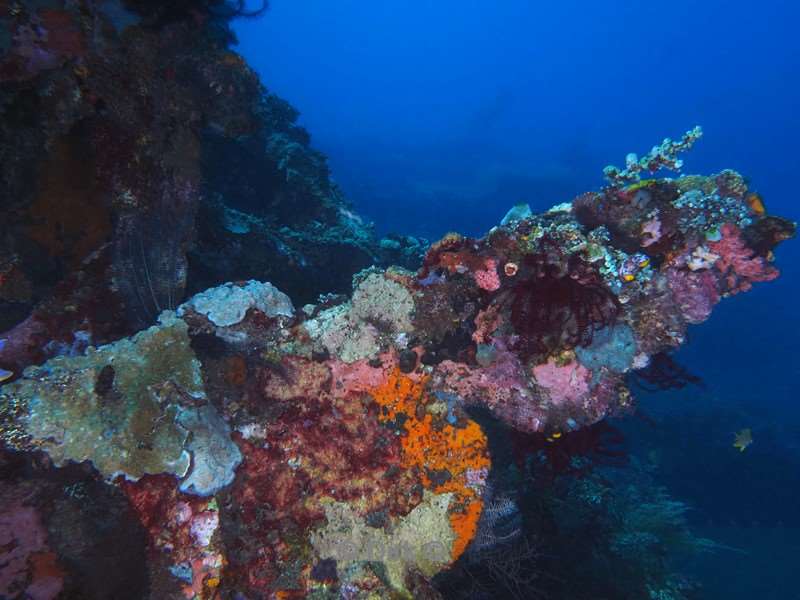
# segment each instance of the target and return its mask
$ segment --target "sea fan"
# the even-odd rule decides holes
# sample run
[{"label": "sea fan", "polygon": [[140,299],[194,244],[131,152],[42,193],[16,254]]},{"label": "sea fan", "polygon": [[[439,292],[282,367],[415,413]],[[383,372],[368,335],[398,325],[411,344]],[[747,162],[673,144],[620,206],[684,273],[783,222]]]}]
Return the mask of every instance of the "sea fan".
[{"label": "sea fan", "polygon": [[467,557],[470,562],[479,562],[489,553],[496,551],[499,546],[510,544],[521,535],[521,516],[516,502],[508,496],[494,496],[491,486],[487,486],[484,496],[484,507],[480,518],[476,535],[471,543],[467,552]]},{"label": "sea fan", "polygon": [[137,325],[150,325],[163,310],[173,309],[182,301],[186,285],[187,271],[186,252],[193,236],[197,196],[189,183],[173,182],[171,186],[166,184],[154,206],[142,211],[123,215],[119,218],[114,238],[113,263],[114,284],[123,297],[131,320]]}]

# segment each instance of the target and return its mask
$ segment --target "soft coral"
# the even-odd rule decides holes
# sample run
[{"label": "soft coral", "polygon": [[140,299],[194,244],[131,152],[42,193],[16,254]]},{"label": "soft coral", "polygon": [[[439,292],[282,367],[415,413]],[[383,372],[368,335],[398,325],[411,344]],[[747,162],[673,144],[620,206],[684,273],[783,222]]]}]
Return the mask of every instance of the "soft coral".
[{"label": "soft coral", "polygon": [[732,224],[725,224],[719,229],[723,237],[718,241],[708,243],[712,253],[719,255],[719,259],[715,263],[715,268],[722,273],[722,281],[726,293],[731,295],[751,289],[753,282],[768,281],[775,279],[779,274],[779,270],[772,266],[763,258],[756,255],[755,251],[746,245],[739,228]]}]

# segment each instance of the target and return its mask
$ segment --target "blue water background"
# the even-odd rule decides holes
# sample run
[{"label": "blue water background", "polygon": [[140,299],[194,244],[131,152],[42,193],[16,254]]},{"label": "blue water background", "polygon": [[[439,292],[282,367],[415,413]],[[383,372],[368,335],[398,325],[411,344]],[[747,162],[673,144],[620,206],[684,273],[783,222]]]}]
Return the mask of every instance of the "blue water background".
[{"label": "blue water background", "polygon": [[[450,230],[479,236],[497,222],[510,206],[522,200],[538,211],[600,185],[605,164],[622,164],[627,152],[643,153],[666,136],[677,137],[696,123],[703,126],[706,135],[686,158],[686,172],[709,173],[732,167],[744,174],[764,197],[770,213],[800,219],[800,3],[787,1],[674,0],[670,3],[505,0],[497,2],[455,1],[275,0],[264,19],[236,22],[241,51],[270,89],[297,106],[317,148],[329,155],[334,176],[358,210],[382,232],[392,231],[435,238]],[[783,278],[721,303],[709,322],[691,329],[691,342],[676,358],[704,380],[707,387],[641,396],[642,411],[664,427],[656,436],[644,426],[628,425],[639,452],[665,455],[664,481],[676,496],[698,507],[691,516],[701,533],[747,552],[720,552],[695,566],[713,598],[800,598],[794,573],[800,561],[800,437],[800,352],[800,242],[793,240],[777,251]],[[730,447],[734,430],[751,427],[756,442],[743,454]]]}]

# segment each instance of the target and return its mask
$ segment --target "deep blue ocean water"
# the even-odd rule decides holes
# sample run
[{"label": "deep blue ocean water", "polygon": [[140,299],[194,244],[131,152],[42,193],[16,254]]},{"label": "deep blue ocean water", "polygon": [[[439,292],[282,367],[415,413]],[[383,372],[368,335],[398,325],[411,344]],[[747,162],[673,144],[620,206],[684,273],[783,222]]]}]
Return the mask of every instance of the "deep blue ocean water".
[{"label": "deep blue ocean water", "polygon": [[[643,153],[666,136],[677,137],[697,123],[706,134],[686,158],[685,172],[710,173],[729,167],[740,171],[764,197],[770,213],[800,219],[800,3],[785,1],[674,0],[669,3],[504,0],[500,2],[453,1],[275,0],[265,18],[235,22],[241,51],[269,88],[298,107],[316,147],[329,155],[334,177],[362,215],[375,222],[377,229],[435,238],[450,230],[478,236],[497,223],[509,207],[522,200],[538,211],[600,185],[605,164],[622,164],[627,152]],[[689,517],[698,532],[741,551],[719,551],[691,565],[710,598],[800,598],[796,574],[800,561],[800,414],[797,385],[800,374],[800,242],[794,240],[777,250],[781,279],[721,303],[709,321],[691,330],[691,342],[676,357],[706,384],[671,393],[640,394],[640,407],[647,420],[629,419],[623,425],[637,454],[658,457],[660,480],[674,496],[694,507]],[[731,447],[734,431],[751,427],[755,443],[742,454]]]}]

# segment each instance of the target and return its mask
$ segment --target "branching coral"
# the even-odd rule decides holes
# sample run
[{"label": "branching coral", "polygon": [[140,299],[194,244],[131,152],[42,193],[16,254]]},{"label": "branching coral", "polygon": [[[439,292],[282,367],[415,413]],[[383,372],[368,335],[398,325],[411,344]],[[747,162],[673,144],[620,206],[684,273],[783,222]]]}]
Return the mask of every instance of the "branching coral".
[{"label": "branching coral", "polygon": [[640,180],[641,173],[647,171],[654,173],[663,168],[679,172],[683,165],[683,161],[677,156],[681,153],[688,151],[702,135],[702,130],[699,125],[685,133],[679,141],[674,141],[669,138],[664,139],[661,145],[655,146],[644,156],[640,159],[633,153],[626,155],[626,165],[623,170],[613,166],[607,166],[604,170],[604,174],[611,184],[615,186],[620,186]]},{"label": "branching coral", "polygon": [[[488,432],[508,427],[533,434],[537,464],[574,473],[582,463],[621,460],[617,439],[595,423],[631,404],[622,376],[634,367],[644,385],[676,385],[690,378],[658,354],[685,341],[687,325],[706,318],[717,299],[778,275],[771,265],[773,246],[795,233],[793,223],[766,215],[764,203],[738,174],[641,181],[644,172],[681,167],[679,156],[701,136],[698,128],[606,173],[613,185],[538,215],[517,208],[483,239],[449,235],[430,249],[419,273],[373,268],[360,272],[351,298],[331,295],[298,311],[275,286],[250,280],[268,277],[292,294],[299,307],[322,292],[349,292],[352,273],[388,256],[413,262],[425,243],[392,237],[378,246],[368,225],[350,211],[290,105],[265,92],[255,72],[225,46],[230,17],[259,13],[267,5],[234,0],[2,3],[0,81],[12,83],[3,100],[0,177],[11,200],[0,245],[0,311],[4,318],[0,355],[0,438],[3,445],[36,461],[35,478],[48,485],[25,481],[10,495],[0,481],[0,595],[54,595],[86,598],[151,597],[239,598],[422,597],[423,581],[463,556],[481,523],[490,528],[475,548],[510,536],[518,553],[492,555],[491,575],[506,583],[496,596],[535,594],[526,577],[542,559],[532,538],[516,534],[518,514],[498,501],[483,512],[491,469]],[[100,580],[111,563],[123,564],[125,591],[90,594],[75,587],[89,569]],[[124,538],[136,551],[97,560],[102,536]],[[639,506],[636,524],[651,539],[666,532],[652,526],[655,512]],[[636,549],[635,526],[603,551]],[[363,558],[376,543],[392,551],[409,546],[411,555]],[[162,311],[223,280],[234,282],[195,296],[176,313]],[[76,576],[77,553],[94,559]],[[425,555],[429,542],[446,551]],[[134,336],[135,327],[161,323]]]}]

